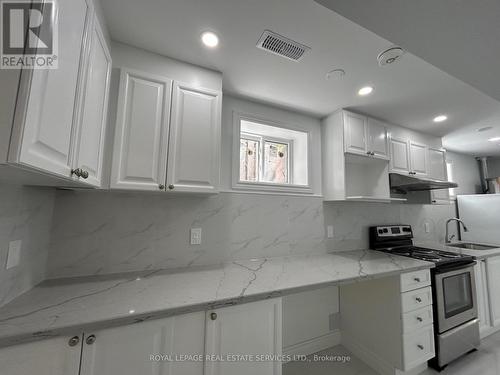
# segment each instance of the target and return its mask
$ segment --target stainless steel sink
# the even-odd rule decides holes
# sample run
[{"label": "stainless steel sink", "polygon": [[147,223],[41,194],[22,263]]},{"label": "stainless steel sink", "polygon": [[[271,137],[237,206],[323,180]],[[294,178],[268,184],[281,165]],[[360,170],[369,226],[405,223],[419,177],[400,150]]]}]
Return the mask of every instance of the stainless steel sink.
[{"label": "stainless steel sink", "polygon": [[473,243],[453,243],[451,244],[447,244],[447,246],[460,248],[474,250],[488,250],[492,249],[499,248],[500,246],[492,246],[479,244]]}]

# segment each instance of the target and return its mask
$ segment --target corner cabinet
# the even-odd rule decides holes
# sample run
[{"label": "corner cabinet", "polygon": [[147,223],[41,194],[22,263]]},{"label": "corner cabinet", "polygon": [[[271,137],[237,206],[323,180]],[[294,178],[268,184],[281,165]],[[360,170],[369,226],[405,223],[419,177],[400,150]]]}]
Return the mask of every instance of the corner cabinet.
[{"label": "corner cabinet", "polygon": [[[66,1],[58,1],[54,3],[56,7],[54,22],[59,31],[58,69],[43,69],[23,70],[18,81],[18,92],[16,105],[13,114],[13,121],[7,160],[0,160],[29,171],[33,171],[63,179],[60,186],[67,182],[80,182],[82,186],[89,185],[100,186],[102,154],[111,61],[110,55],[95,15],[91,0],[75,0],[70,2]],[[5,144],[0,139],[0,147],[5,149]]]},{"label": "corner cabinet", "polygon": [[123,68],[121,72],[110,187],[114,189],[210,193],[217,192],[219,183],[221,123],[221,92],[195,87],[177,82],[169,78]]}]

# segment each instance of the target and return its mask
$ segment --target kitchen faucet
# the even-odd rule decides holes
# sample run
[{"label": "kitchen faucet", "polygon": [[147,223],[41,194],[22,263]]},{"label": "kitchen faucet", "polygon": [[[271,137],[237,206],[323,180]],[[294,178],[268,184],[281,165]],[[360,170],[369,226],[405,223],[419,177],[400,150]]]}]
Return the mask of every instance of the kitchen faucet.
[{"label": "kitchen faucet", "polygon": [[449,233],[449,224],[451,221],[455,221],[463,226],[464,232],[468,232],[468,229],[463,221],[458,218],[451,218],[446,221],[445,244],[446,243],[450,243],[451,241],[455,236],[453,233],[450,238]]}]

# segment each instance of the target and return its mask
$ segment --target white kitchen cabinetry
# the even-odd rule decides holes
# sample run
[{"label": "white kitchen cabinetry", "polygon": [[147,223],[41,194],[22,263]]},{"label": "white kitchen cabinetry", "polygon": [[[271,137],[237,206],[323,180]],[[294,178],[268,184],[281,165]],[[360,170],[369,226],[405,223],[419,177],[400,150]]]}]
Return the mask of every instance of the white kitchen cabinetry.
[{"label": "white kitchen cabinetry", "polygon": [[167,184],[169,188],[174,186],[176,191],[203,192],[216,192],[218,188],[219,177],[220,139],[221,94],[217,91],[190,87],[176,82],[173,89],[173,98],[168,155]]},{"label": "white kitchen cabinetry", "polygon": [[[446,154],[444,150],[440,149],[428,148],[429,166],[429,178],[442,181],[447,181]],[[437,189],[435,190],[431,190],[431,204],[450,204],[449,193],[449,189]]]},{"label": "white kitchen cabinetry", "polygon": [[135,190],[194,192],[216,192],[218,188],[220,163],[220,132],[221,92],[203,89],[175,82],[169,78],[123,68],[121,73],[111,179],[111,188]]},{"label": "white kitchen cabinetry", "polygon": [[55,1],[54,26],[58,31],[58,69],[43,69],[23,70],[17,81],[13,79],[5,81],[9,87],[3,89],[13,92],[19,87],[15,108],[12,112],[10,137],[0,139],[0,163],[6,163],[7,168],[2,168],[2,176],[12,176],[19,183],[64,186],[82,186],[89,185],[100,186],[100,178],[103,154],[103,143],[109,79],[110,55],[95,15],[91,0]]},{"label": "white kitchen cabinetry", "polygon": [[476,289],[477,289],[477,295],[478,315],[480,327],[480,333],[482,338],[491,328],[488,292],[486,276],[486,260],[479,260],[474,268]]},{"label": "white kitchen cabinetry", "polygon": [[409,147],[408,141],[391,137],[390,143],[390,147],[391,155],[390,164],[391,172],[406,174],[410,172]]},{"label": "white kitchen cabinetry", "polygon": [[410,173],[414,175],[425,176],[428,174],[428,164],[427,157],[428,149],[426,145],[420,144],[410,140],[409,143],[409,149],[410,169]]},{"label": "white kitchen cabinetry", "polygon": [[167,78],[123,68],[121,71],[114,145],[113,150],[113,160],[111,178],[111,188],[134,190],[164,190],[165,186],[167,163],[167,154],[170,113],[171,94],[173,81]]},{"label": "white kitchen cabinetry", "polygon": [[[0,373],[7,375],[26,375],[30,374],[43,375],[79,375],[79,370],[81,350],[81,337],[77,336],[73,338],[69,337],[59,337],[12,346],[0,349]],[[69,345],[70,340],[73,340],[73,347]]]},{"label": "white kitchen cabinetry", "polygon": [[[204,311],[120,327],[102,330],[84,335],[82,355],[81,375],[203,375],[204,332],[205,328],[205,320]],[[198,356],[192,360],[182,359],[181,355]],[[150,358],[156,355],[162,355],[164,359]]]},{"label": "white kitchen cabinetry", "polygon": [[387,129],[383,123],[377,120],[353,113],[344,111],[344,142],[345,152],[355,154],[388,160]]},{"label": "white kitchen cabinetry", "polygon": [[108,97],[111,69],[111,56],[99,23],[94,15],[91,34],[85,92],[84,90],[81,124],[79,128],[78,143],[73,164],[75,170],[78,168],[84,172],[88,172],[88,177],[83,181],[97,187],[101,187],[101,183],[103,164],[103,157],[106,125],[107,117]]},{"label": "white kitchen cabinetry", "polygon": [[496,327],[500,326],[500,256],[495,257],[491,257],[486,259],[486,267],[489,307],[490,317],[492,326]]},{"label": "white kitchen cabinetry", "polygon": [[[272,359],[282,355],[282,311],[281,299],[279,298],[207,311],[206,337],[205,354],[213,359],[205,362],[205,375],[256,375],[281,375],[282,362]],[[219,361],[218,358],[226,359],[226,355],[254,356],[250,358],[230,361],[231,357],[226,360]],[[262,356],[270,356],[269,360],[264,360]]]}]

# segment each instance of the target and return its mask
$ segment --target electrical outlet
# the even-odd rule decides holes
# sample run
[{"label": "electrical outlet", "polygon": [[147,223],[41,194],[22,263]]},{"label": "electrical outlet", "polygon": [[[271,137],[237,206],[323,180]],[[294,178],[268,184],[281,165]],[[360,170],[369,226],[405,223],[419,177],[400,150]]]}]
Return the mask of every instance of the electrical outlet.
[{"label": "electrical outlet", "polygon": [[327,228],[327,238],[333,238],[334,236],[334,230],[332,225],[328,225]]},{"label": "electrical outlet", "polygon": [[191,228],[190,233],[190,244],[193,245],[199,245],[201,244],[202,236],[202,228]]},{"label": "electrical outlet", "polygon": [[425,233],[430,233],[430,225],[427,221],[426,223],[425,221],[424,226]]},{"label": "electrical outlet", "polygon": [[6,269],[9,269],[19,265],[21,256],[21,250],[22,240],[14,240],[9,243],[8,256],[7,255]]}]

